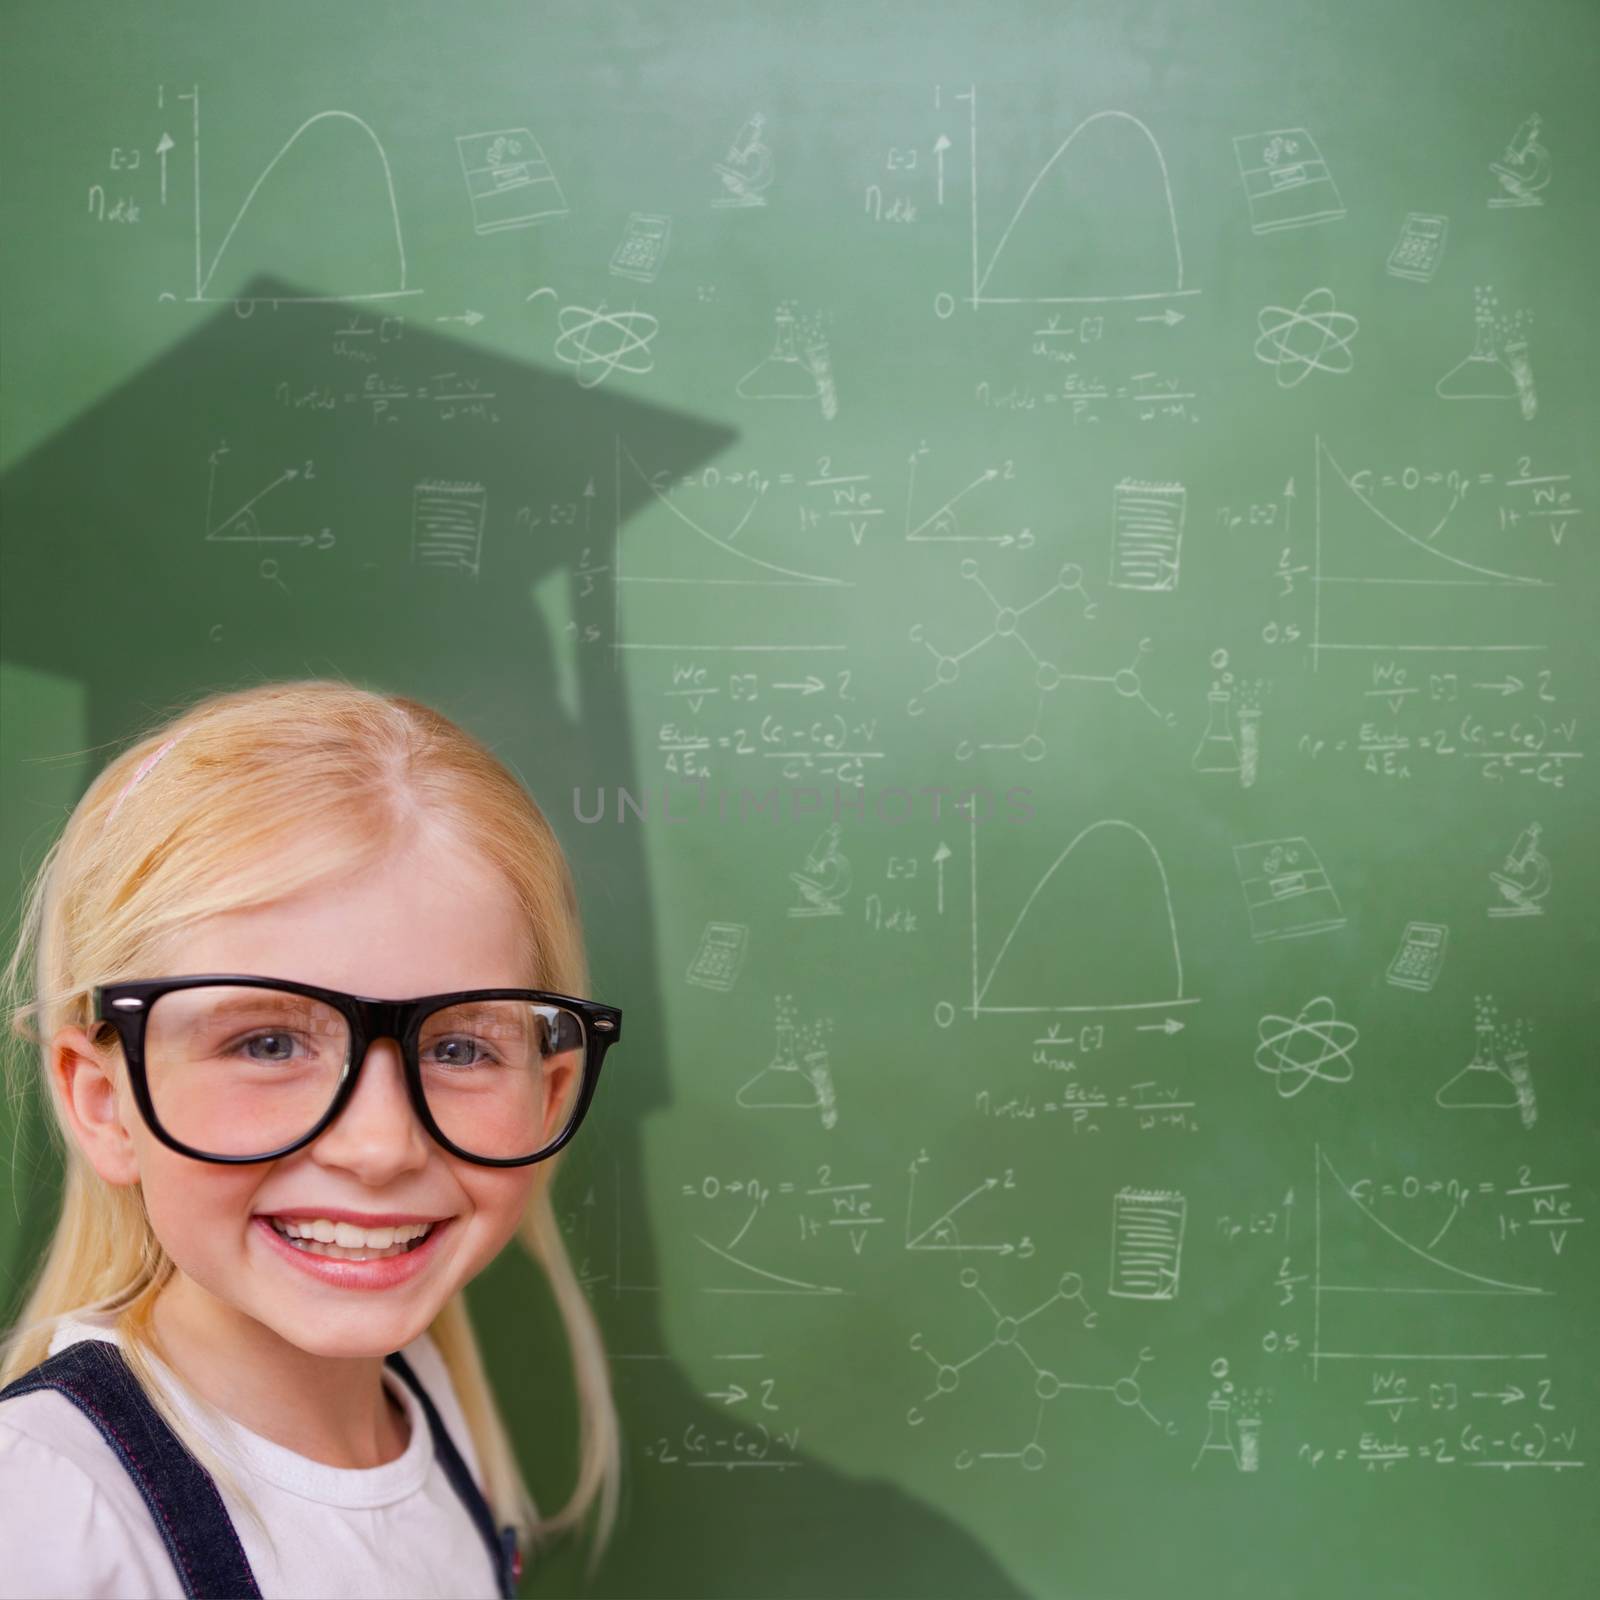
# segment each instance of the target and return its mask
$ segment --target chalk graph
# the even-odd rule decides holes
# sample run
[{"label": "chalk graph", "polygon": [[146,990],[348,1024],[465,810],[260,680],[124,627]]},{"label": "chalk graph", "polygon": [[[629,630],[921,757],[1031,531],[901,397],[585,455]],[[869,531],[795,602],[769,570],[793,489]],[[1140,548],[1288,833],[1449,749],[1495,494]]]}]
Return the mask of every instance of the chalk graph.
[{"label": "chalk graph", "polygon": [[1547,582],[1469,559],[1436,543],[1456,522],[1465,491],[1457,487],[1431,526],[1413,514],[1411,527],[1379,505],[1361,475],[1348,473],[1319,435],[1315,437],[1313,666],[1327,652],[1539,652],[1547,646],[1527,641],[1524,630],[1538,625],[1529,606],[1551,592]]},{"label": "chalk graph", "polygon": [[[1458,1297],[1523,1300],[1546,1296],[1548,1291],[1469,1270],[1406,1238],[1379,1215],[1337,1171],[1318,1143],[1315,1147],[1312,1380],[1316,1379],[1322,1362],[1429,1362],[1544,1361],[1546,1355],[1502,1342],[1517,1332],[1463,1307]],[[1425,1315],[1426,1301],[1449,1296],[1449,1305],[1430,1321]],[[1340,1348],[1330,1347],[1325,1336],[1328,1324],[1337,1324]],[[1500,1350],[1486,1335],[1500,1333]],[[1423,1348],[1435,1342],[1449,1348]],[[1356,1281],[1340,1281],[1349,1272]]]},{"label": "chalk graph", "polygon": [[[969,815],[972,879],[971,944],[972,984],[971,1015],[1144,1011],[1198,1003],[1198,997],[1185,996],[1181,950],[1166,869],[1155,845],[1141,829],[1123,819],[1102,819],[1082,829],[1046,868],[1018,908],[985,971],[980,964],[979,862],[975,808]],[[1104,878],[1084,866],[1096,856],[1111,867],[1120,906],[1132,908],[1135,927],[1129,936],[1112,939],[1097,937],[1097,914],[1106,903]],[[1042,981],[1029,974],[1013,981],[1006,968],[1024,965],[1035,944],[1062,952],[1058,968]],[[1033,985],[1043,982],[1057,991],[1053,996],[1036,996]],[[1017,1004],[990,997],[998,983],[1001,996],[1016,994]]]},{"label": "chalk graph", "polygon": [[[681,507],[678,496],[665,491],[619,436],[615,442],[613,481],[616,512],[614,567],[616,606],[613,641],[615,650],[843,652],[845,644],[799,636],[782,643],[772,637],[774,616],[782,614],[786,636],[802,632],[806,624],[824,613],[826,599],[855,586],[852,581],[807,571],[758,556],[734,543],[750,522],[762,497],[756,492],[729,530],[719,533]],[[622,529],[625,482],[642,484],[656,503],[673,519],[668,532],[649,542],[633,541],[633,555],[624,563]],[[666,611],[674,642],[624,636],[623,595],[626,589],[668,596]],[[802,590],[804,603],[762,607],[752,602],[775,590]],[[718,591],[749,590],[738,606],[730,606]],[[705,590],[707,603],[691,608],[688,593]],[[651,632],[646,620],[634,616],[635,632]],[[703,630],[710,636],[688,639],[683,634]],[[748,643],[735,635],[742,632],[753,635]]]},{"label": "chalk graph", "polygon": [[980,173],[977,92],[975,85],[956,97],[968,102],[971,267],[970,306],[1080,304],[1158,300],[1200,293],[1185,283],[1181,240],[1168,167],[1159,140],[1144,122],[1127,111],[1109,108],[1084,117],[1064,137],[1023,190],[1013,212],[985,259],[980,243]]},{"label": "chalk graph", "polygon": [[[384,146],[372,126],[356,113],[340,109],[323,110],[303,120],[262,169],[244,197],[207,266],[202,237],[201,116],[198,85],[178,97],[192,103],[194,293],[186,298],[195,303],[231,303],[245,316],[261,304],[317,304],[356,300],[387,300],[421,293],[407,285],[406,251],[390,164]],[[386,215],[382,237],[359,237],[356,205],[343,208],[338,213],[341,226],[330,230],[336,242],[349,251],[351,281],[329,286],[337,292],[286,296],[239,296],[210,293],[211,286],[234,240],[265,190],[269,198],[278,187],[293,183],[295,163],[268,188],[269,179],[312,131],[333,136],[333,144],[323,137],[323,162],[342,153],[342,145],[353,139],[358,152],[370,148],[377,165],[369,182],[382,188],[376,196],[378,209]],[[297,165],[309,175],[321,169],[304,156]],[[259,270],[259,260],[250,261],[251,276]]]}]

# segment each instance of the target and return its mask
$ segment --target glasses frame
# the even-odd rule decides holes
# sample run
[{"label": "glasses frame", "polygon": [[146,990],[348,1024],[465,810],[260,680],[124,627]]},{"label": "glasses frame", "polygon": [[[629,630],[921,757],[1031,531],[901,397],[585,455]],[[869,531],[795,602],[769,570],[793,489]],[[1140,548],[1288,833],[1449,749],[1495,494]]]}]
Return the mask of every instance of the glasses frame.
[{"label": "glasses frame", "polygon": [[[166,1147],[193,1159],[219,1164],[253,1164],[278,1159],[308,1145],[335,1121],[352,1097],[373,1040],[386,1037],[400,1043],[408,1094],[417,1116],[434,1140],[452,1155],[475,1164],[494,1167],[522,1166],[550,1158],[568,1143],[581,1124],[597,1086],[606,1051],[621,1037],[622,1010],[593,1000],[541,990],[514,988],[480,988],[397,1000],[365,997],[299,982],[256,975],[216,974],[118,982],[93,988],[94,1020],[112,1025],[120,1039],[135,1100],[152,1134]],[[284,990],[329,1004],[346,1018],[351,1050],[329,1108],[312,1129],[301,1138],[263,1155],[249,1156],[214,1155],[184,1143],[164,1129],[155,1110],[146,1072],[145,1043],[149,1015],[156,1001],[169,992],[215,984]],[[519,999],[562,1006],[580,1015],[585,1035],[583,1075],[569,1127],[548,1147],[528,1157],[492,1158],[476,1155],[455,1144],[442,1132],[427,1106],[417,1052],[421,1029],[428,1015],[457,1003],[493,999]]]}]

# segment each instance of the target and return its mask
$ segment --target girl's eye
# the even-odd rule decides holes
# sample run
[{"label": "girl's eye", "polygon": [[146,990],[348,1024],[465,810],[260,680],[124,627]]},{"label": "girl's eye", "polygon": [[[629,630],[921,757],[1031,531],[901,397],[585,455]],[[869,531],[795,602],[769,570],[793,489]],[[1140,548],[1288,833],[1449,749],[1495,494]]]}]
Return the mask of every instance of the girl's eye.
[{"label": "girl's eye", "polygon": [[[241,1042],[241,1048],[249,1052],[252,1047],[265,1041],[278,1046],[282,1049],[293,1049],[294,1035],[279,1031],[274,1031],[250,1036]],[[281,1062],[291,1058],[286,1054],[269,1052],[265,1054],[251,1054],[251,1059],[260,1061]]]},{"label": "girl's eye", "polygon": [[[438,1041],[433,1048],[439,1051],[454,1051],[454,1055],[440,1058],[443,1065],[460,1067],[482,1064],[493,1057],[486,1052],[482,1041],[465,1036],[457,1036]],[[469,1057],[468,1051],[476,1053]]]}]

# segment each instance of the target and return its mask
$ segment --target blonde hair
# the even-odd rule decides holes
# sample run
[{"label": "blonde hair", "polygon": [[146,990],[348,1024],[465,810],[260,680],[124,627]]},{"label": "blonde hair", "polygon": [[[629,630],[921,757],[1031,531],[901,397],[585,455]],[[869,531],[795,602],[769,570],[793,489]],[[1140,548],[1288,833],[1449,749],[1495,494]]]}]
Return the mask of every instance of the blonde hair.
[{"label": "blonde hair", "polygon": [[[113,1030],[91,1018],[92,988],[122,977],[160,974],[165,944],[202,917],[263,904],[312,884],[358,871],[419,832],[466,845],[502,871],[523,913],[529,987],[587,995],[588,971],[578,908],[567,860],[545,815],[513,773],[483,744],[425,704],[330,679],[274,682],[202,698],[120,755],[92,782],[27,886],[19,934],[2,979],[11,1033],[40,1049],[7,1048],[8,1087],[14,1106],[34,1080],[49,1101],[65,1164],[60,1214],[52,1237],[30,1278],[18,1325],[0,1340],[0,1388],[44,1360],[60,1319],[79,1311],[110,1313],[129,1368],[174,1435],[242,1502],[270,1542],[260,1515],[226,1467],[168,1403],[149,1359],[166,1360],[151,1321],[154,1303],[177,1267],[151,1229],[140,1185],[108,1185],[87,1161],[58,1101],[48,1055],[56,1030],[75,1023],[121,1061]],[[600,1329],[574,1272],[549,1200],[561,1153],[545,1161],[515,1235],[545,1275],[565,1327],[578,1400],[579,1456],[575,1489],[560,1510],[542,1519],[527,1487],[482,1361],[463,1288],[440,1310],[428,1330],[444,1359],[471,1433],[496,1526],[513,1525],[525,1554],[599,1510],[589,1559],[591,1576],[616,1525],[621,1469],[620,1432]],[[203,1416],[219,1414],[194,1395]]]}]

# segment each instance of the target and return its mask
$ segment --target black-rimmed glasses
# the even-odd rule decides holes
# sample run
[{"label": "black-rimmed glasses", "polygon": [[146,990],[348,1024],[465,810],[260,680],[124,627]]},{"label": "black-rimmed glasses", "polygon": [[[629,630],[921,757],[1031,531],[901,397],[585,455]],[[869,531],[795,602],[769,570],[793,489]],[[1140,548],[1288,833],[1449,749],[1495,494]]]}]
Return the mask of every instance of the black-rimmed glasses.
[{"label": "black-rimmed glasses", "polygon": [[425,1129],[452,1155],[486,1166],[518,1166],[549,1158],[572,1138],[592,1099],[607,1049],[621,1037],[621,1010],[587,999],[531,989],[485,988],[388,1001],[276,978],[223,974],[121,982],[94,988],[94,1018],[113,1027],[120,1038],[136,1102],[155,1138],[182,1155],[218,1163],[261,1162],[289,1154],[320,1135],[349,1103],[372,1040],[388,1037],[400,1042],[410,1100]]}]

